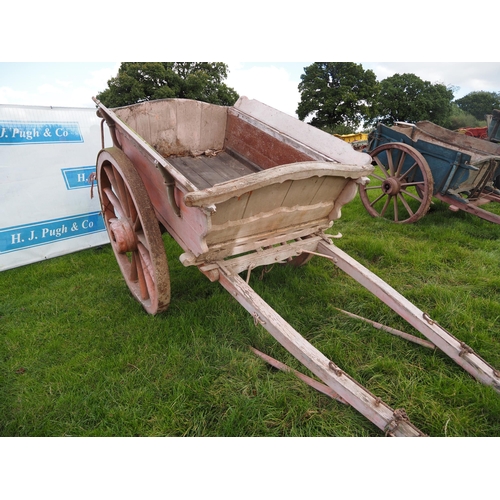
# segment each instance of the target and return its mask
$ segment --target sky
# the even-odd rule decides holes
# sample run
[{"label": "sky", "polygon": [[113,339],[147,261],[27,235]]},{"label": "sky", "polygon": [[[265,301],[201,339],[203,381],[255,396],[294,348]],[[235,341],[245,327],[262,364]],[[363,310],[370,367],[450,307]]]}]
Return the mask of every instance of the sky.
[{"label": "sky", "polygon": [[[107,88],[107,81],[117,74],[120,62],[0,62],[0,104],[64,107],[95,107],[91,97]],[[229,72],[226,84],[236,90],[239,94],[255,99],[286,113],[294,116],[300,99],[298,87],[303,71],[311,62],[224,62],[228,64]],[[500,62],[360,62],[364,69],[373,69],[379,81],[396,73],[412,73],[431,83],[442,83],[455,89],[455,99],[460,98],[470,92],[479,90],[500,92]]]}]

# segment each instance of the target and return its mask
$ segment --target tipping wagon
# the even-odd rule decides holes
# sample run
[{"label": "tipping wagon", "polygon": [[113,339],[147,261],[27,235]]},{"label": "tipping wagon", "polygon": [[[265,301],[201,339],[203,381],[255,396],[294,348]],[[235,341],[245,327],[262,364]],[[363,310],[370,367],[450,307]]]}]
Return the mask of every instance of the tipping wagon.
[{"label": "tipping wagon", "polygon": [[[218,282],[252,315],[255,325],[261,325],[317,378],[296,372],[297,376],[315,388],[343,403],[350,404],[389,436],[423,436],[410,421],[404,410],[391,408],[356,381],[305,339],[260,297],[249,285],[250,274],[255,267],[279,263],[302,265],[315,255],[325,257],[368,289],[420,331],[428,340],[406,334],[408,339],[441,350],[476,378],[500,391],[500,373],[475,353],[379,278],[334,245],[334,237],[326,232],[340,216],[343,205],[352,200],[373,169],[370,155],[354,151],[349,144],[257,101],[242,97],[234,106],[219,106],[186,99],[167,99],[108,109],[95,99],[102,122],[109,127],[113,146],[102,148],[97,157],[97,183],[103,215],[113,250],[124,278],[131,292],[149,314],[156,314],[166,310],[170,302],[169,268],[161,234],[165,229],[183,249],[180,260],[184,266],[196,266],[211,282]],[[254,350],[259,356],[280,369],[289,369],[273,358]]]},{"label": "tipping wagon", "polygon": [[447,203],[452,211],[464,211],[500,225],[500,215],[483,207],[489,202],[500,203],[500,145],[494,142],[448,130],[428,121],[422,121],[415,124],[398,123],[391,128],[380,123],[370,135],[366,151],[372,156],[376,169],[370,176],[370,183],[360,186],[360,197],[369,214],[374,217],[381,217],[397,223],[413,223],[422,218],[429,210],[433,197]]}]

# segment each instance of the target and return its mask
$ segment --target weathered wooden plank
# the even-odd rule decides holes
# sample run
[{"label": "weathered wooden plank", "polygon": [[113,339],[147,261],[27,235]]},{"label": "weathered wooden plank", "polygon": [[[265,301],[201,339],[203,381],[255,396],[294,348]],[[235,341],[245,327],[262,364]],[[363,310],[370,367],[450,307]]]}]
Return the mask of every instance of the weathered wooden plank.
[{"label": "weathered wooden plank", "polygon": [[301,225],[293,228],[283,228],[267,233],[261,233],[247,237],[237,237],[229,241],[225,241],[211,244],[207,252],[202,255],[195,256],[193,252],[187,251],[181,256],[181,261],[185,266],[198,265],[202,265],[206,262],[212,262],[220,260],[230,256],[234,256],[241,255],[247,252],[251,252],[259,248],[268,247],[301,238],[309,237],[320,232],[325,229],[324,225],[315,226],[310,224]]},{"label": "weathered wooden plank", "polygon": [[280,183],[274,183],[251,192],[243,215],[245,219],[250,218],[256,215],[272,211],[280,207],[293,181],[289,180]]},{"label": "weathered wooden plank", "polygon": [[242,120],[237,116],[229,114],[228,116],[225,145],[258,165],[262,168],[265,169],[285,164],[306,161],[314,159],[313,157],[298,150],[265,132]]},{"label": "weathered wooden plank", "polygon": [[247,162],[233,155],[226,151],[224,151],[219,154],[216,157],[218,161],[217,168],[220,168],[225,174],[229,176],[228,180],[237,178],[246,175],[260,171],[260,169],[256,169]]},{"label": "weathered wooden plank", "polygon": [[[326,177],[313,176],[306,179],[302,179],[294,180],[282,204],[283,206],[292,207],[299,205],[306,205],[311,204],[319,188],[326,178]],[[333,197],[327,197],[324,199],[333,199]]]},{"label": "weathered wooden plank", "polygon": [[351,145],[315,127],[309,125],[291,116],[279,111],[256,100],[252,100],[242,96],[228,112],[229,115],[235,114],[270,134],[280,138],[280,140],[288,144],[293,145],[294,149],[319,160],[329,159],[341,163],[350,164],[367,165],[371,163],[371,158],[368,154],[355,151]]},{"label": "weathered wooden plank", "polygon": [[227,112],[227,107],[214,105],[187,99],[165,99],[156,101],[143,103],[116,109],[116,115],[153,147],[165,158],[175,154],[182,154],[188,152],[200,152],[210,149],[222,149],[224,142]]},{"label": "weathered wooden plank", "polygon": [[289,180],[296,180],[327,176],[357,179],[369,174],[373,169],[371,166],[347,165],[329,162],[311,161],[284,165],[253,174],[200,191],[188,193],[185,200],[187,206],[203,206],[209,204],[218,203],[226,200],[232,197],[237,197],[247,192],[265,187],[273,183],[279,183]]},{"label": "weathered wooden plank", "polygon": [[310,202],[312,204],[317,203],[325,199],[329,199],[336,200],[339,194],[341,193],[348,181],[348,179],[342,179],[330,177],[325,177],[323,181],[319,187],[316,193]]},{"label": "weathered wooden plank", "polygon": [[247,169],[242,165],[239,164],[236,159],[232,158],[226,153],[222,151],[213,156],[202,155],[195,159],[202,163],[203,172],[208,171],[212,172],[214,176],[216,175],[219,180],[213,184],[215,184],[224,182],[238,178],[249,173]]},{"label": "weathered wooden plank", "polygon": [[249,173],[255,173],[252,169],[243,164],[235,158],[222,151],[213,156],[205,155],[201,155],[194,157],[187,156],[173,157],[168,158],[170,162],[175,167],[201,190],[214,185],[238,178]]},{"label": "weathered wooden plank", "polygon": [[301,254],[304,250],[313,251],[317,248],[318,243],[322,238],[320,235],[306,239],[285,243],[230,259],[219,262],[230,274],[238,274],[246,270],[266,265],[274,264],[278,262],[286,261],[289,258],[296,257]]},{"label": "weathered wooden plank", "polygon": [[193,158],[181,156],[179,157],[170,157],[169,162],[185,176],[198,188],[201,189],[212,187],[214,183],[207,179],[195,168],[193,168],[192,159]]},{"label": "weathered wooden plank", "polygon": [[212,225],[222,225],[227,222],[233,220],[238,220],[242,219],[245,212],[248,201],[252,193],[248,192],[238,197],[233,197],[219,205],[215,213],[212,214]]},{"label": "weathered wooden plank", "polygon": [[259,235],[279,231],[293,230],[294,228],[309,224],[313,226],[322,226],[323,230],[330,226],[330,221],[328,217],[334,206],[333,202],[323,203],[304,207],[300,206],[291,208],[283,207],[279,207],[271,211],[261,212],[248,218],[231,220],[221,225],[216,225],[212,223],[209,233],[207,235],[207,243],[211,245],[224,242],[228,242],[237,238],[249,237],[254,236],[257,240]]}]

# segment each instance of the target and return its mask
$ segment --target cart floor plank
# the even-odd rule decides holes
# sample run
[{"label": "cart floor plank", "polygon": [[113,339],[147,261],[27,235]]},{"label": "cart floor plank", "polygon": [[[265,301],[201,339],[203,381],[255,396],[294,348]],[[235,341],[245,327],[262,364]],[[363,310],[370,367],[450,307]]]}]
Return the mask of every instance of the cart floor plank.
[{"label": "cart floor plank", "polygon": [[168,157],[169,162],[199,189],[203,189],[256,172],[258,169],[254,168],[225,151],[222,151],[213,156],[202,155],[194,157],[189,157],[185,156],[179,157]]}]

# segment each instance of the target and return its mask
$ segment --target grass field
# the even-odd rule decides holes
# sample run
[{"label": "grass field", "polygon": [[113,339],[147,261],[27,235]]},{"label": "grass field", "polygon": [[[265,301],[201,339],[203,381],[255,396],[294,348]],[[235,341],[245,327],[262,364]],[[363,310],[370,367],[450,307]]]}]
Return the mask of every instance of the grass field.
[{"label": "grass field", "polygon": [[[147,315],[129,293],[109,245],[2,272],[0,312],[0,436],[383,436],[382,432],[356,411],[315,391],[291,374],[274,370],[250,352],[250,345],[302,371],[306,371],[216,283],[209,282],[196,268],[184,268],[178,259],[182,249],[166,234],[164,240],[170,268],[172,299],[169,311],[154,317]],[[443,354],[413,344],[337,312],[337,307],[411,333],[420,335],[370,293],[325,259],[315,258],[303,268],[276,265],[270,272],[253,271],[250,284],[268,303],[317,348],[377,396],[394,408],[404,408],[413,424],[430,436],[500,436],[500,395],[479,383]],[[335,243],[423,310],[495,367],[500,369],[500,226],[463,213],[453,213],[436,200],[428,215],[413,225],[398,225],[369,217],[358,197],[343,209],[343,216],[330,231],[344,236]]]}]

